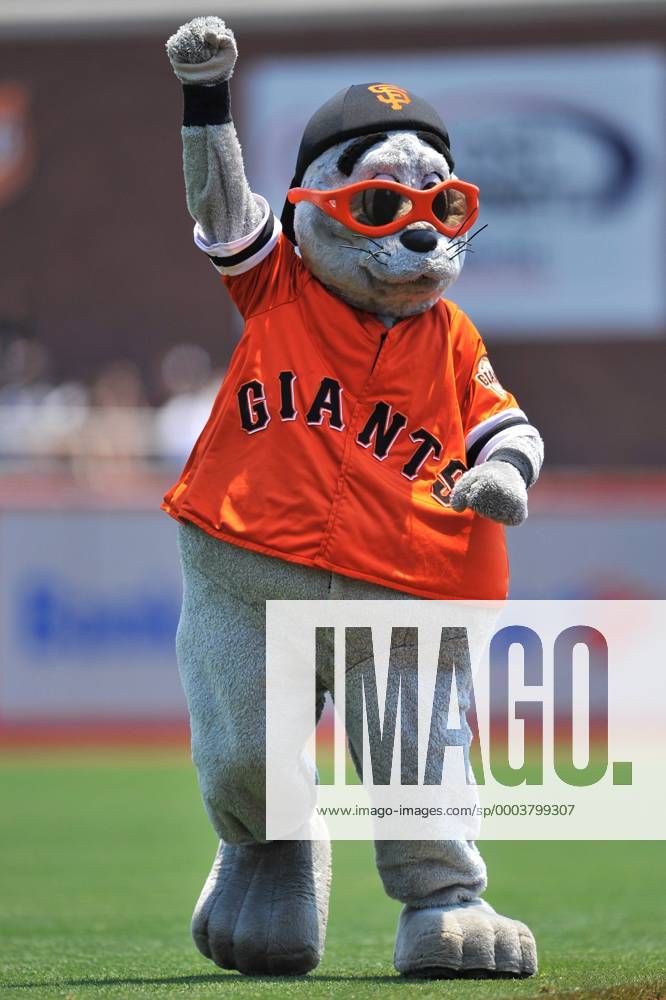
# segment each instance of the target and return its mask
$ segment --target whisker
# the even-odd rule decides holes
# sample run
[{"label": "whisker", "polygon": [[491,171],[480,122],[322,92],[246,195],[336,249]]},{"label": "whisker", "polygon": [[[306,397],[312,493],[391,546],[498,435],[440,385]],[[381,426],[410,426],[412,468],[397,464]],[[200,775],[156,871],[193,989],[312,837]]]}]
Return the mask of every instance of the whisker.
[{"label": "whisker", "polygon": [[453,246],[466,246],[479,234],[489,226],[486,224],[478,229],[468,237],[461,239],[450,240],[450,244]]},{"label": "whisker", "polygon": [[470,239],[466,238],[457,238],[459,239],[450,240],[450,242],[454,245],[464,245],[468,243]]},{"label": "whisker", "polygon": [[484,230],[488,228],[488,224],[485,224],[482,226],[474,232],[471,236],[466,239],[468,243]]},{"label": "whisker", "polygon": [[472,209],[465,218],[464,218],[459,227],[453,235],[456,238],[465,225],[474,213],[475,209]]},{"label": "whisker", "polygon": [[372,243],[377,247],[378,247],[384,252],[389,253],[383,249],[383,245],[375,240],[366,235],[358,233],[358,236],[367,240]]},{"label": "whisker", "polygon": [[374,257],[380,254],[384,254],[390,257],[391,256],[391,252],[383,249],[375,251],[372,251],[366,248],[362,248],[351,245],[346,245],[340,244],[339,246],[342,248],[346,248],[351,249],[368,254]]},{"label": "whisker", "polygon": [[[379,259],[379,252],[377,251],[373,252],[369,251],[370,256],[379,264],[383,265],[388,267],[388,262]],[[383,251],[383,253],[387,254],[387,251]],[[390,254],[387,255],[390,256]]]},{"label": "whisker", "polygon": [[466,246],[459,249],[452,255],[448,255],[448,259],[452,261],[461,254],[466,252],[471,253],[476,252],[470,248]]},{"label": "whisker", "polygon": [[364,253],[371,257],[379,264],[384,266],[388,266],[387,262],[380,259],[380,255],[383,254],[389,257],[392,256],[390,252],[385,250],[373,251],[366,248],[361,248],[351,245],[346,245],[340,244],[339,247],[355,250],[355,251]]},{"label": "whisker", "polygon": [[450,255],[447,254],[449,260],[453,260],[458,256],[464,252],[474,253],[475,252],[470,246],[471,241],[485,229],[489,226],[485,224],[465,239],[449,240],[452,246],[457,247],[454,253]]}]

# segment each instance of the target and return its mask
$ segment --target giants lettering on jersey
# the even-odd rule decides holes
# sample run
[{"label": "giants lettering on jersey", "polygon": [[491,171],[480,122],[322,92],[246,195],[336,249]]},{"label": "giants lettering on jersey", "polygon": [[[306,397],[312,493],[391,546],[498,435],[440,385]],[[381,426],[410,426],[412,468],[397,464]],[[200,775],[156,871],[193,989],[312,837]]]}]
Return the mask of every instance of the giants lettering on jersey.
[{"label": "giants lettering on jersey", "polygon": [[[390,404],[381,399],[376,405],[356,437],[356,443],[370,452],[377,461],[385,461],[398,437],[407,429],[408,419],[404,414],[394,410]],[[343,388],[335,378],[324,377],[304,417],[308,425],[317,426],[324,424],[336,431],[344,431],[342,404]],[[261,381],[254,379],[241,385],[237,393],[241,427],[249,435],[266,429],[271,418],[267,403],[265,387]],[[422,467],[431,456],[438,460],[442,453],[442,443],[426,429],[421,427],[408,434],[415,447],[411,456],[399,471],[408,480],[416,479]],[[462,461],[455,459],[450,461],[441,469],[432,485],[431,496],[444,507],[450,506],[450,494],[455,484],[467,467]],[[281,371],[279,375],[280,408],[279,415],[281,421],[294,421],[299,415],[295,405],[294,390],[297,375],[291,371]]]}]

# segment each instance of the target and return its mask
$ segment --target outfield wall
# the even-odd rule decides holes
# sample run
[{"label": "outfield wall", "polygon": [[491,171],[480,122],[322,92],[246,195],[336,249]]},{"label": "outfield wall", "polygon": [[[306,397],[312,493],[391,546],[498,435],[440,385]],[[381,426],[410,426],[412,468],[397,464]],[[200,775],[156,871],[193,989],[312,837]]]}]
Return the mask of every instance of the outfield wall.
[{"label": "outfield wall", "polygon": [[[158,510],[151,491],[124,508],[78,497],[75,502],[42,489],[21,496],[15,491],[0,508],[0,743],[109,742],[161,743],[186,740],[186,712],[177,674],[174,645],[181,591],[174,523]],[[635,482],[630,506],[615,477],[547,478],[533,496],[530,519],[522,529],[508,532],[512,569],[512,596],[523,598],[666,598],[666,477]]]}]

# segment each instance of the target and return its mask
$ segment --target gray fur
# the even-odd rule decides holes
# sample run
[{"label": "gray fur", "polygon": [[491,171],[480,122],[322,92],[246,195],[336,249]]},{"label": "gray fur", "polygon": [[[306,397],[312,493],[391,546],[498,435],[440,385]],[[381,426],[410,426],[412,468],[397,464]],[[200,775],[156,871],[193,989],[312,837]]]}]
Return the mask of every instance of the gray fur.
[{"label": "gray fur", "polygon": [[384,841],[376,841],[375,849],[377,865],[385,890],[389,896],[417,909],[454,904],[474,899],[485,891],[487,883],[486,866],[475,844],[461,840],[437,841]]},{"label": "gray fur", "polygon": [[[190,83],[198,82],[210,84],[230,79],[237,59],[237,47],[233,33],[220,18],[212,16],[195,18],[178,29],[167,41],[166,46],[167,54],[177,75],[183,82]],[[205,63],[205,69],[192,73],[192,67],[202,67]]]},{"label": "gray fur", "polygon": [[[400,841],[378,840],[375,845],[376,863],[388,896],[418,908],[447,904],[476,898],[486,888],[486,871],[484,863],[474,843],[461,840],[437,841]],[[331,596],[335,599],[340,590],[346,599],[414,599],[413,595],[371,585],[332,574]],[[415,634],[407,629],[404,636],[396,635],[395,666],[401,670],[401,683],[416,690],[418,670],[413,655]],[[461,725],[457,743],[469,748],[472,734],[465,718],[470,705],[471,671],[457,668],[456,679]],[[347,653],[351,660],[350,675],[369,664],[372,654],[366,644],[369,636],[365,632],[347,638]],[[347,708],[346,722],[351,754],[358,772],[363,743],[363,723],[361,715],[351,712]],[[441,688],[435,692],[443,701],[433,705],[433,717],[445,728],[448,716],[448,697]],[[402,745],[418,753],[418,731],[402,733]],[[323,671],[321,681],[325,689],[332,688],[332,678]],[[452,651],[452,657],[460,664],[463,659]],[[452,745],[455,737],[448,732],[447,741]]]},{"label": "gray fur", "polygon": [[492,461],[501,461],[513,466],[517,469],[527,488],[531,485],[533,478],[532,466],[527,456],[519,450],[505,449],[499,449],[497,453],[492,455],[489,460]]},{"label": "gray fur", "polygon": [[529,489],[538,479],[544,459],[544,442],[535,430],[530,434],[520,435],[512,438],[509,444],[499,447],[488,458],[493,461],[508,461],[518,465],[522,473],[524,469],[524,478]]},{"label": "gray fur", "polygon": [[[319,595],[325,599],[328,581],[325,572],[315,572],[223,543],[188,525],[178,528],[184,587],[182,611],[176,639],[178,662],[191,716],[192,752],[206,809],[218,836],[227,843],[244,844],[265,840],[265,652],[264,648],[265,600],[273,598],[300,600]],[[292,782],[296,798],[310,774],[296,772],[285,779]]]},{"label": "gray fur", "polygon": [[252,232],[262,221],[262,212],[255,200],[245,177],[242,153],[234,125],[230,122],[222,126],[182,127],[183,165],[188,210],[200,227],[209,244],[232,242]]},{"label": "gray fur", "polygon": [[314,969],[319,963],[324,949],[331,876],[330,841],[326,839],[283,841],[267,844],[232,845],[220,843],[213,865],[192,917],[192,934],[198,951],[221,967],[252,975],[302,975]]},{"label": "gray fur", "polygon": [[[249,974],[303,974],[316,966],[323,950],[330,883],[330,847],[324,827],[318,840],[298,840],[265,844],[265,600],[272,598],[304,599],[327,594],[329,573],[298,567],[217,541],[189,524],[177,529],[184,583],[183,605],[177,636],[178,663],[190,713],[193,757],[206,810],[220,839],[220,848],[193,915],[192,932],[198,950],[224,968],[234,968]],[[310,776],[296,772],[286,778],[293,781],[294,798],[303,798],[298,784]]]},{"label": "gray fur", "polygon": [[[223,966],[258,972],[275,967],[275,950],[268,956],[261,942],[282,932],[284,952],[295,964],[313,961],[314,945],[325,926],[330,871],[326,838],[293,842],[293,851],[275,849],[276,845],[263,843],[265,835],[265,663],[265,600],[270,599],[331,599],[335,600],[414,599],[411,595],[326,571],[294,565],[218,541],[191,525],[180,525],[178,531],[185,592],[177,639],[178,662],[191,716],[193,758],[207,811],[223,845],[195,910],[192,930],[199,950]],[[377,866],[388,894],[414,908],[427,908],[473,899],[486,888],[485,865],[475,845],[461,841],[376,842]],[[285,898],[284,929],[272,928],[270,900]],[[350,724],[349,737],[353,755],[357,759],[363,735]],[[361,669],[368,652],[359,646],[352,669]],[[467,687],[456,677],[463,718]],[[296,799],[301,773],[288,778],[293,781]],[[322,687],[332,687],[331,677],[322,673]],[[469,743],[470,730],[464,725],[464,740]],[[240,923],[235,920],[238,913],[246,915]]]},{"label": "gray fur", "polygon": [[[217,541],[189,524],[178,527],[185,595],[177,640],[179,667],[191,715],[193,756],[205,805],[221,844],[194,914],[192,931],[199,950],[221,966],[246,973],[282,974],[306,972],[317,965],[323,949],[330,881],[330,851],[327,834],[275,844],[265,843],[265,775],[264,652],[266,599],[405,599],[410,595],[324,571],[302,567]],[[497,915],[477,898],[486,886],[485,865],[474,844],[462,841],[376,842],[377,863],[387,894],[406,903],[399,925],[395,959],[398,970],[407,974],[460,975],[471,969],[490,974],[528,974],[537,968],[533,940],[525,925]],[[436,249],[421,255],[402,246],[397,235],[383,238],[376,245],[343,227],[310,204],[297,205],[295,227],[304,263],[322,283],[355,307],[378,314],[386,324],[431,308],[459,276],[464,258],[463,245],[440,235]],[[245,177],[240,145],[233,125],[183,128],[183,161],[188,208],[209,244],[233,242],[254,231],[263,218]],[[421,189],[430,173],[450,177],[445,158],[411,133],[391,133],[387,140],[365,152],[348,178],[336,169],[342,145],[323,153],[307,170],[303,185],[325,189],[380,175]],[[527,513],[526,486],[514,463],[527,462],[535,480],[542,460],[534,441],[515,438],[506,453],[462,476],[453,493],[454,510],[469,507],[504,523],[519,523]],[[233,35],[218,18],[196,18],[169,38],[166,49],[177,76],[186,83],[212,84],[231,77],[237,56]],[[288,778],[297,791],[309,775],[312,764],[303,760]],[[358,759],[360,735],[350,726],[351,753]],[[434,228],[418,221],[414,228]]]},{"label": "gray fur", "polygon": [[488,978],[499,975],[518,977],[531,976],[537,972],[536,947],[532,933],[523,923],[497,914],[485,901],[474,899],[462,904],[421,909],[406,906],[400,914],[394,960],[397,969],[402,975],[426,978]]},{"label": "gray fur", "polygon": [[458,512],[468,508],[490,519],[509,526],[517,526],[527,518],[527,490],[525,482],[517,468],[511,463],[499,461],[489,461],[467,471],[458,481],[451,495],[451,507]]},{"label": "gray fur", "polygon": [[[245,175],[242,152],[233,122],[221,125],[182,127],[183,166],[188,210],[200,227],[209,244],[232,242],[252,232],[261,223],[262,213],[253,197]],[[182,26],[167,42],[167,52],[177,76],[184,82],[213,83],[232,77],[238,51],[233,34],[218,17],[199,17]],[[211,67],[207,76],[202,75],[202,67]],[[193,77],[190,71],[192,66],[197,67],[197,76]]]},{"label": "gray fur", "polygon": [[[454,256],[459,244],[440,235],[436,249],[427,253],[417,253],[404,247],[397,234],[371,241],[351,231],[310,203],[301,201],[295,208],[295,230],[301,254],[306,265],[323,284],[353,306],[376,313],[390,321],[422,312],[434,305],[459,275],[462,268],[464,253]],[[306,170],[302,186],[318,189],[329,189],[379,176],[421,189],[427,176],[437,174],[446,180],[451,176],[444,156],[411,133],[391,132],[386,140],[369,149],[356,163],[351,178],[338,171],[337,162],[347,143],[341,143],[322,153]],[[408,227],[434,229],[428,222],[415,222]]]}]

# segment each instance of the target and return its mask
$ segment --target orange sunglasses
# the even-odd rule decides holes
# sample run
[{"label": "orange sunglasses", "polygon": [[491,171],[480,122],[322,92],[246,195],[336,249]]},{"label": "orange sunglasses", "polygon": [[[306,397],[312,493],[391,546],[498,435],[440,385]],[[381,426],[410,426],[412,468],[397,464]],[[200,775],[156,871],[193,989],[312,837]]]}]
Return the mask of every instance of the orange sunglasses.
[{"label": "orange sunglasses", "polygon": [[479,213],[479,187],[456,179],[444,181],[421,191],[393,181],[376,179],[357,182],[334,190],[318,190],[296,187],[289,190],[287,197],[292,205],[307,200],[354,232],[375,236],[390,235],[401,230],[411,222],[424,221],[431,223],[440,232],[449,237],[463,235],[474,223]]}]

